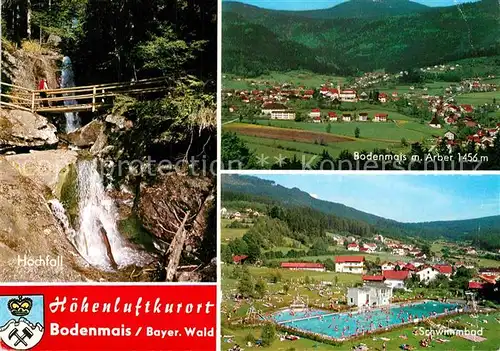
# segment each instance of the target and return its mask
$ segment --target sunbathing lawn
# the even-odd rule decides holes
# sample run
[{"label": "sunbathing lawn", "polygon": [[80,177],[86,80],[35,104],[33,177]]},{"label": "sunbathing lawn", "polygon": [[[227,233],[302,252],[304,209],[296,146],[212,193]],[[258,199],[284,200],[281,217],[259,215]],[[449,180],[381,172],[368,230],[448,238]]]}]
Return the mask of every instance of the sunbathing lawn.
[{"label": "sunbathing lawn", "polygon": [[[399,346],[405,343],[414,347],[414,350],[427,350],[419,345],[419,341],[425,337],[411,334],[415,327],[409,326],[404,328],[373,336],[368,337],[354,341],[345,342],[342,346],[333,346],[316,342],[306,339],[302,339],[295,341],[281,341],[277,340],[269,347],[264,349],[271,351],[284,351],[293,349],[297,351],[330,350],[343,350],[347,351],[352,350],[352,347],[363,343],[367,345],[370,351],[382,350],[383,341],[380,337],[391,339],[386,341],[387,351],[395,351],[400,350]],[[449,342],[444,343],[440,343],[433,341],[428,349],[432,350],[453,351],[494,351],[499,350],[500,344],[500,323],[494,318],[500,319],[500,312],[488,316],[481,315],[476,319],[466,316],[455,316],[448,319],[436,320],[436,323],[445,324],[447,320],[458,320],[462,323],[473,323],[468,328],[476,328],[476,322],[479,329],[483,326],[484,336],[487,340],[480,343],[475,343],[456,336],[441,336],[434,339],[440,338],[450,340]],[[228,350],[235,342],[247,350],[254,349],[246,347],[244,340],[245,336],[250,333],[259,338],[261,330],[249,328],[232,330],[223,328],[222,335],[234,335],[234,343],[226,343],[222,337],[222,350]],[[484,319],[488,323],[483,323]]]}]

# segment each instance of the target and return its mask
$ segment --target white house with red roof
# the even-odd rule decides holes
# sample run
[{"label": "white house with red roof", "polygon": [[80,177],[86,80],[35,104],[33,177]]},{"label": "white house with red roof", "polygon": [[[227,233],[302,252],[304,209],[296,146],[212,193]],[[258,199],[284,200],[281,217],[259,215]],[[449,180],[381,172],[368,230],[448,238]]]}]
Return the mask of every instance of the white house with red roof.
[{"label": "white house with red roof", "polygon": [[378,98],[381,103],[386,103],[388,100],[388,95],[385,93],[380,93]]},{"label": "white house with red roof", "polygon": [[313,122],[316,123],[322,123],[321,117],[313,117]]},{"label": "white house with red roof", "polygon": [[284,105],[279,103],[275,103],[273,102],[271,103],[266,103],[262,105],[262,109],[261,110],[262,114],[267,115],[271,115],[272,112],[284,112],[288,110],[288,108]]},{"label": "white house with red roof", "polygon": [[336,122],[338,121],[338,116],[336,112],[328,112],[328,115],[329,121]]},{"label": "white house with red roof", "polygon": [[431,266],[421,266],[415,273],[419,278],[420,282],[428,283],[429,282],[435,279],[437,275],[441,274],[438,270]]},{"label": "white house with red roof", "polygon": [[373,119],[374,122],[387,122],[388,118],[388,114],[384,113],[376,113]]},{"label": "white house with red roof", "polygon": [[321,110],[317,108],[314,109],[313,108],[309,114],[310,117],[313,118],[317,117],[321,117]]},{"label": "white house with red roof", "polygon": [[357,102],[358,100],[357,96],[356,91],[351,89],[346,89],[348,90],[341,90],[339,94],[339,97],[342,102]]},{"label": "white house with red roof", "polygon": [[385,270],[382,272],[384,279],[385,277],[385,284],[390,287],[394,289],[400,289],[404,288],[405,281],[409,278],[411,272],[403,270],[399,271],[393,270]]},{"label": "white house with red roof", "polygon": [[359,245],[356,243],[351,243],[347,245],[347,250],[350,251],[359,251],[360,249]]},{"label": "white house with red roof", "polygon": [[453,272],[452,266],[447,264],[438,264],[434,265],[434,268],[439,271],[439,273],[444,275],[450,278]]},{"label": "white house with red roof", "polygon": [[363,247],[367,249],[367,252],[371,253],[375,252],[377,248],[377,244],[373,243],[367,243],[363,244]]},{"label": "white house with red roof", "polygon": [[285,269],[296,270],[322,271],[320,272],[326,271],[325,265],[320,263],[304,262],[282,262],[280,266]]},{"label": "white house with red roof", "polygon": [[364,256],[335,256],[335,271],[339,273],[346,273],[363,274],[364,267],[364,263],[365,259]]},{"label": "white house with red roof", "polygon": [[465,113],[472,113],[474,110],[473,106],[469,104],[464,104],[460,105],[460,110]]}]

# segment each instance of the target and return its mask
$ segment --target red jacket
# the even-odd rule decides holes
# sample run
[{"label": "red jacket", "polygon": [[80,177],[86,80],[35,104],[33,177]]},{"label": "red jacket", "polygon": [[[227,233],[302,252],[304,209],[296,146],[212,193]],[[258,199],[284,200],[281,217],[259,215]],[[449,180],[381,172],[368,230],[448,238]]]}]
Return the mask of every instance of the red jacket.
[{"label": "red jacket", "polygon": [[39,83],[38,90],[44,90],[48,89],[48,87],[47,83],[45,79],[42,79]]}]

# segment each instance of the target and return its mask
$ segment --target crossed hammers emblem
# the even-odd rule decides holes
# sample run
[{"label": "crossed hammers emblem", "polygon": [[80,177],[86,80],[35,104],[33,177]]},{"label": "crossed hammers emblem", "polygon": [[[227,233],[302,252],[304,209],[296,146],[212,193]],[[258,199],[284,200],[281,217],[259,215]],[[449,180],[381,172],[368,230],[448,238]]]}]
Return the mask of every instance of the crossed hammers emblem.
[{"label": "crossed hammers emblem", "polygon": [[9,340],[12,340],[13,338],[17,338],[17,341],[15,341],[14,346],[19,346],[17,345],[23,344],[24,346],[28,346],[28,345],[25,340],[27,337],[27,339],[31,339],[33,337],[33,333],[27,327],[22,330],[22,335],[19,334],[19,329],[15,328],[10,332],[8,336]]}]

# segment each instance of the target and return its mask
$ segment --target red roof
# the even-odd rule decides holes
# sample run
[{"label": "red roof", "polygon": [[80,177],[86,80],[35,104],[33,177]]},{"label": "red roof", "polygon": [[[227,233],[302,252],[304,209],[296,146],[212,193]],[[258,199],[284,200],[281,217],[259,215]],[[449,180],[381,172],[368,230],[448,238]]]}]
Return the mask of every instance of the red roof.
[{"label": "red roof", "polygon": [[359,251],[363,252],[367,252],[368,250],[368,248],[363,247],[359,249],[361,250]]},{"label": "red roof", "polygon": [[342,93],[347,94],[354,94],[355,92],[356,91],[352,90],[348,89],[350,90],[343,90]]},{"label": "red roof", "polygon": [[416,268],[413,264],[409,263],[403,268],[405,269],[413,271],[417,269]]},{"label": "red roof", "polygon": [[484,286],[484,284],[479,282],[469,282],[468,287],[470,289],[482,289]]},{"label": "red roof", "polygon": [[352,248],[357,247],[360,246],[356,243],[350,243],[350,245],[349,243],[347,247],[349,247],[347,248],[354,247]]},{"label": "red roof", "polygon": [[248,258],[248,256],[246,255],[236,255],[234,256],[233,257],[233,262],[235,263],[239,263],[244,260]]},{"label": "red roof", "polygon": [[313,95],[314,94],[314,90],[307,90],[303,92],[305,93],[303,94],[308,95]]},{"label": "red roof", "polygon": [[442,274],[451,274],[452,272],[452,267],[449,265],[435,265],[434,268],[440,272]]},{"label": "red roof", "polygon": [[371,275],[373,276],[367,275],[363,275],[362,279],[365,281],[384,281],[385,279],[383,275]]},{"label": "red roof", "polygon": [[336,112],[328,112],[328,116],[331,117],[336,117],[337,116]]},{"label": "red roof", "polygon": [[334,94],[339,94],[339,93],[338,89],[334,88],[331,88],[329,91]]},{"label": "red roof", "polygon": [[336,263],[355,262],[363,262],[365,261],[365,257],[363,256],[337,256],[335,257],[335,261]]},{"label": "red roof", "polygon": [[320,109],[319,109],[315,108],[317,109],[312,109],[312,112],[320,112]]},{"label": "red roof", "polygon": [[380,113],[375,115],[377,116],[375,117],[388,117],[388,114],[384,113]]},{"label": "red roof", "polygon": [[478,277],[485,281],[491,284],[495,284],[497,279],[496,275],[486,274],[482,274]]},{"label": "red roof", "polygon": [[387,270],[383,271],[383,276],[387,279],[400,280],[404,280],[408,278],[409,273],[410,272],[406,271]]},{"label": "red roof", "polygon": [[322,269],[324,268],[324,264],[319,263],[301,262],[296,263],[294,262],[290,263],[288,262],[285,262],[281,263],[281,268],[303,268],[301,269],[310,268],[318,268]]},{"label": "red roof", "polygon": [[385,93],[380,93],[379,96],[379,98],[386,98],[389,96]]}]

